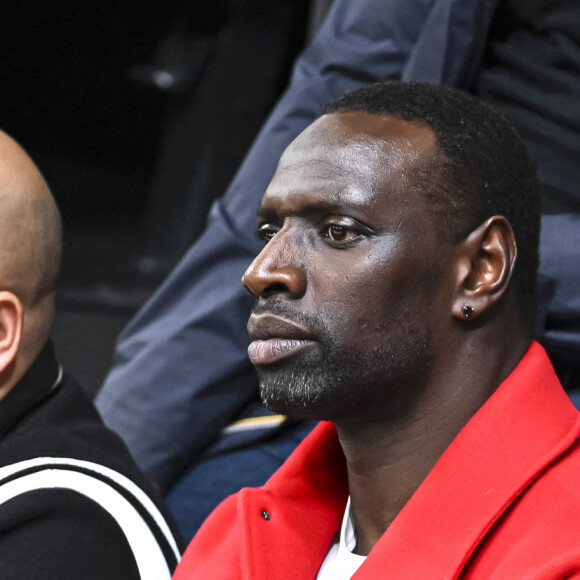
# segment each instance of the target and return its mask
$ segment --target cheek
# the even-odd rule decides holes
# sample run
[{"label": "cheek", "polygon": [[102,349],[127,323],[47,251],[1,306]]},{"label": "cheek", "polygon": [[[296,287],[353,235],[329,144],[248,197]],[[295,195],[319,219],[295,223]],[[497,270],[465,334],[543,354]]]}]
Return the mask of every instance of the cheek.
[{"label": "cheek", "polygon": [[320,318],[335,337],[351,342],[355,340],[361,343],[377,339],[377,334],[392,333],[404,320],[414,319],[428,313],[430,301],[429,297],[433,288],[431,266],[425,257],[412,257],[401,249],[389,244],[373,251],[358,255],[354,253],[334,256],[334,261],[326,260],[324,269],[312,271],[309,288],[310,311]]},{"label": "cheek", "polygon": [[393,293],[388,276],[383,272],[370,274],[368,270],[363,268],[354,270],[349,273],[333,274],[328,272],[311,281],[311,310],[323,323],[326,328],[336,337],[344,336],[349,341],[355,340],[364,341],[367,335],[384,328],[393,306],[391,297]]}]

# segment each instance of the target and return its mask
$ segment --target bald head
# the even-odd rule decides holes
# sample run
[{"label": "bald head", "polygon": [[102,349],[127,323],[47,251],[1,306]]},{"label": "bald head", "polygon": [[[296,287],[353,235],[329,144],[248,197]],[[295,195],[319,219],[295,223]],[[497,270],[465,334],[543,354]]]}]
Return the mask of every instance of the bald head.
[{"label": "bald head", "polygon": [[54,312],[54,292],[61,261],[61,225],[58,210],[47,185],[39,171],[28,155],[11,137],[0,131],[0,293],[11,293],[21,302],[23,319],[18,356],[28,362],[32,362],[48,338]]}]

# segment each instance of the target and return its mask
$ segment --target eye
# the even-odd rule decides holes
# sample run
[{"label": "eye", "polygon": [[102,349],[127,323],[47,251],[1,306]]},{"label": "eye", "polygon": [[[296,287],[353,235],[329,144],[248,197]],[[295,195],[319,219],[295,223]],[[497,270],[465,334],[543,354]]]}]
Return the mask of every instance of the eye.
[{"label": "eye", "polygon": [[353,238],[354,232],[350,231],[346,226],[330,224],[326,229],[326,236],[330,239],[334,241],[339,241],[339,242],[347,240],[349,236]]},{"label": "eye", "polygon": [[361,235],[360,231],[352,226],[340,224],[326,224],[322,230],[322,234],[328,241],[338,243],[348,243],[357,240]]},{"label": "eye", "polygon": [[279,229],[275,226],[271,224],[262,224],[258,229],[257,233],[259,238],[263,240],[267,244],[275,235]]}]

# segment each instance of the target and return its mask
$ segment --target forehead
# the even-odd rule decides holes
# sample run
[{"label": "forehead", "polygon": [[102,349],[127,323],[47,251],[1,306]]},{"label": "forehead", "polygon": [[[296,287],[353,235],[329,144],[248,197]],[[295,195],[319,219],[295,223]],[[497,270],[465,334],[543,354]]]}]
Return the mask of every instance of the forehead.
[{"label": "forehead", "polygon": [[282,155],[275,175],[267,190],[262,202],[261,211],[283,205],[288,207],[303,203],[305,194],[310,204],[349,206],[371,208],[397,200],[408,193],[406,188],[418,167],[433,156],[437,150],[435,134],[426,126],[386,116],[355,112],[326,115],[317,120],[295,139]]}]

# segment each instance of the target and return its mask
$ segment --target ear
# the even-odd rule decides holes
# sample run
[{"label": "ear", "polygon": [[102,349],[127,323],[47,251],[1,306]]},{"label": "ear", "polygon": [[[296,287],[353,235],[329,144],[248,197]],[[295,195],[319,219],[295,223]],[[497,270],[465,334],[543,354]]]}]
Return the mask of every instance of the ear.
[{"label": "ear", "polygon": [[4,372],[15,360],[20,346],[22,334],[24,309],[20,300],[16,295],[8,291],[0,291],[0,373]]},{"label": "ear", "polygon": [[507,288],[516,263],[517,253],[517,246],[514,234],[510,224],[504,216],[494,216],[489,218],[471,233],[458,247],[459,256],[457,261],[456,282],[456,290],[452,310],[453,316],[458,319],[465,320],[478,317],[503,296]]}]

